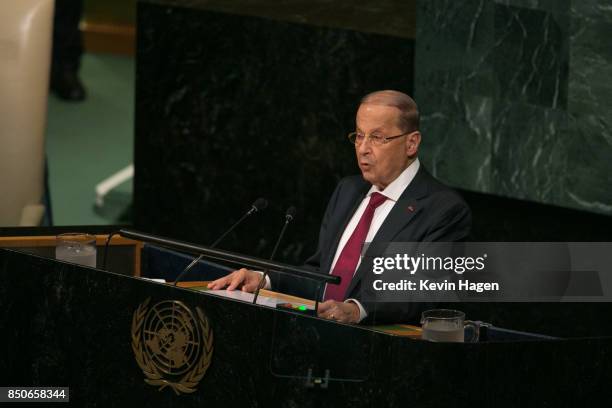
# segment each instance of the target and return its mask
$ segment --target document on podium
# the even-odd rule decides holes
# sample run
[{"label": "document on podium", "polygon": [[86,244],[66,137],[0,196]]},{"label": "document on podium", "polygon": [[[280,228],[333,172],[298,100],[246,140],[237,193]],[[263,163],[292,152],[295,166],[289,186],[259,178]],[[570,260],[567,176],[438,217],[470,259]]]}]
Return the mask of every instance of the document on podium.
[{"label": "document on podium", "polygon": [[[309,309],[314,309],[315,301],[298,297],[265,289],[261,289],[257,301],[258,305],[266,306],[274,308],[279,304],[289,303],[297,307],[305,307]],[[208,281],[192,281],[188,282],[181,282],[177,285],[180,287],[201,291],[212,295],[249,303],[253,303],[254,294],[239,290],[229,291],[225,289],[217,290],[212,290],[207,287]]]},{"label": "document on podium", "polygon": [[[253,303],[254,295],[253,293],[250,293],[239,290],[230,291],[223,289],[219,290],[206,290],[205,292],[208,294],[246,302]],[[274,298],[260,294],[257,299],[257,304],[270,307],[275,308],[278,303],[283,303],[281,299]]]}]

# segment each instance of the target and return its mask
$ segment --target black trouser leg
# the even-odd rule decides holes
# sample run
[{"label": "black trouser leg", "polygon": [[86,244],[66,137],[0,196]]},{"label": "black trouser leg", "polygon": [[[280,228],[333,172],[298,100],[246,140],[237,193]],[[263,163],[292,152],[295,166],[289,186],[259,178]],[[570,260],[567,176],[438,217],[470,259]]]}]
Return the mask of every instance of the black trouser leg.
[{"label": "black trouser leg", "polygon": [[80,66],[80,61],[83,50],[83,43],[79,25],[83,9],[83,0],[55,0],[55,8],[53,34],[52,72],[59,70],[69,69],[77,72]]}]

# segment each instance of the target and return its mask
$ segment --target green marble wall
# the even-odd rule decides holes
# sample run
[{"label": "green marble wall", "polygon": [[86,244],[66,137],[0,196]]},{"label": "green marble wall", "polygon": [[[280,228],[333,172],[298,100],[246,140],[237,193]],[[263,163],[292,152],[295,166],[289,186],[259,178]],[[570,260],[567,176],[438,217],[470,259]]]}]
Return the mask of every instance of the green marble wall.
[{"label": "green marble wall", "polygon": [[417,5],[415,96],[422,110],[423,160],[435,175],[454,186],[471,190],[608,214],[612,214],[612,85],[612,0],[590,1],[566,0],[418,0]]}]

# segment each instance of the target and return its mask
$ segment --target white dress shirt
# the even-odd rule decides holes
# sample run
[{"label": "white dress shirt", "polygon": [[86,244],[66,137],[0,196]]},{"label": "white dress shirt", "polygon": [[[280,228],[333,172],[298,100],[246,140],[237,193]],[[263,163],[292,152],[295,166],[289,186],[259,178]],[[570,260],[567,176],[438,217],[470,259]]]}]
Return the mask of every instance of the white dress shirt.
[{"label": "white dress shirt", "polygon": [[[348,223],[342,235],[334,256],[330,271],[327,273],[332,273],[335,265],[344,247],[352,235],[368,205],[371,195],[375,192],[379,192],[388,199],[376,209],[366,237],[366,242],[371,242],[374,238],[384,221],[404,191],[413,180],[420,166],[418,157],[393,181],[382,191],[372,184],[372,186]],[[358,300],[354,299],[348,299],[344,302],[353,302],[359,307],[360,313],[359,321],[367,317],[367,313]],[[356,269],[353,273],[358,269],[361,262],[361,257],[357,265]]]}]

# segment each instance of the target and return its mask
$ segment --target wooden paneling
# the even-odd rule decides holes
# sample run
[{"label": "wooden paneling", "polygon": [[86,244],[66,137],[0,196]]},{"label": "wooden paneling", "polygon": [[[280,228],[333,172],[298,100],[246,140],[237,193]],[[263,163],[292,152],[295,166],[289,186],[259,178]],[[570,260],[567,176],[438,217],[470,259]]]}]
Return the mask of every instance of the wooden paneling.
[{"label": "wooden paneling", "polygon": [[[9,248],[30,248],[55,247],[56,243],[56,236],[0,236],[0,247]],[[133,276],[140,276],[142,242],[129,239],[119,236],[115,236],[111,239],[110,246],[132,246],[134,251],[133,256]],[[96,246],[103,247],[106,243],[108,235],[95,235],[96,239]]]}]

